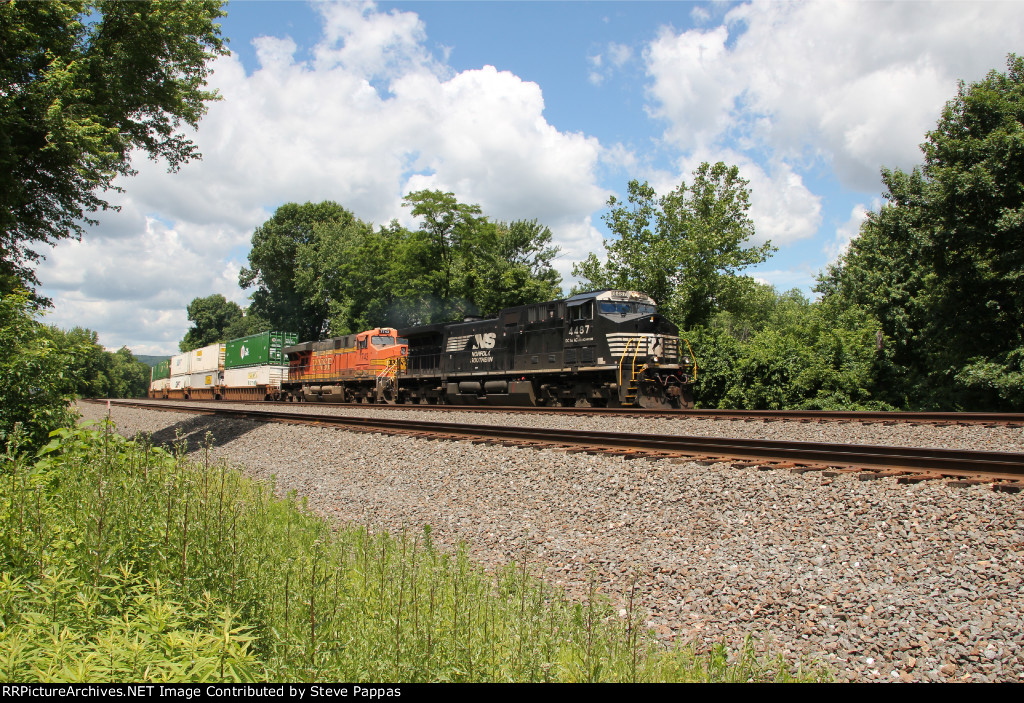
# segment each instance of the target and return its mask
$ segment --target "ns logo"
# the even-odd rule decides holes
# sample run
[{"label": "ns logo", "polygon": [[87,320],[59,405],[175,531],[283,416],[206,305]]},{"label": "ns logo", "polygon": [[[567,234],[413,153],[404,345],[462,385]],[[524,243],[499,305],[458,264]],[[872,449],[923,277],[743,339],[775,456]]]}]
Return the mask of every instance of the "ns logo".
[{"label": "ns logo", "polygon": [[490,349],[494,348],[496,335],[495,333],[485,333],[481,334],[475,334],[474,337],[473,349]]}]

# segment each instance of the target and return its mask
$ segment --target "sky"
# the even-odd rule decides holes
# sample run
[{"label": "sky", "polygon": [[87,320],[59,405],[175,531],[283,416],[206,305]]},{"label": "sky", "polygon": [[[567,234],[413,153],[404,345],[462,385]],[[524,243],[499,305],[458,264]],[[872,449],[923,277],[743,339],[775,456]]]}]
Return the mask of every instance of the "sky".
[{"label": "sky", "polygon": [[796,287],[811,296],[816,277],[855,237],[866,213],[882,205],[881,168],[911,169],[922,161],[920,146],[962,81],[979,81],[992,69],[1005,71],[1007,54],[1022,51],[1024,9],[1016,2],[648,2],[438,1],[321,3],[233,0],[220,24],[232,53],[215,61],[209,85],[222,95],[191,135],[203,156],[170,175],[164,165],[139,157],[132,162],[139,174],[118,182],[126,192],[106,195],[121,211],[101,213],[80,241],[64,241],[47,253],[36,274],[55,306],[44,321],[61,327],[88,326],[109,350],[127,346],[138,354],[173,354],[189,326],[186,307],[192,299],[219,293],[245,307],[250,293],[237,286],[253,231],[285,202],[335,200],[365,221],[418,226],[402,203],[403,195],[426,188],[450,191],[494,220],[535,219],[550,227],[561,252],[555,263],[568,292],[573,264],[603,249],[608,197],[623,198],[630,179],[646,180],[661,194],[679,186],[702,161],[735,164],[749,184],[757,244],[769,240],[779,249],[769,261],[744,271],[784,291]]}]

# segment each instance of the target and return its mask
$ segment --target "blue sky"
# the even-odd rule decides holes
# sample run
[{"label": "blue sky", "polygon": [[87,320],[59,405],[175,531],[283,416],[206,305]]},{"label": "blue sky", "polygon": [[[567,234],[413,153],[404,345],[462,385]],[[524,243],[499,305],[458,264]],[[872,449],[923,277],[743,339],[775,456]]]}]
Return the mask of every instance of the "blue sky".
[{"label": "blue sky", "polygon": [[109,198],[123,209],[105,214],[80,242],[65,242],[52,251],[37,272],[54,304],[52,324],[90,326],[109,349],[127,345],[139,353],[171,353],[189,326],[184,308],[194,297],[221,293],[245,306],[247,293],[236,286],[253,230],[283,202],[332,199],[378,225],[394,218],[415,227],[400,199],[411,190],[442,187],[497,219],[536,218],[551,227],[562,250],[558,263],[567,291],[573,262],[602,249],[604,204],[610,195],[622,195],[630,178],[646,179],[662,193],[676,186],[702,161],[736,163],[750,184],[758,242],[769,238],[780,249],[770,261],[748,272],[780,288],[812,289],[815,275],[841,252],[868,210],[880,206],[880,167],[910,168],[921,160],[918,146],[961,80],[976,81],[1019,49],[1021,12],[1017,3],[836,2],[702,3],[688,2],[436,2],[320,3],[233,0],[221,25],[233,54],[216,62],[211,83],[222,95],[193,136],[205,158],[173,174],[147,160],[137,160],[139,175],[122,183],[126,193]]}]

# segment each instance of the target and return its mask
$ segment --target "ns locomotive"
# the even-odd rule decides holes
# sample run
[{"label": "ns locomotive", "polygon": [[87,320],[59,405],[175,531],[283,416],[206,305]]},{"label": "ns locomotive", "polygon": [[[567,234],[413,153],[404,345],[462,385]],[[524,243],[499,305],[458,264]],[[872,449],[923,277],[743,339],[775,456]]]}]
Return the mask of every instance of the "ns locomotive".
[{"label": "ns locomotive", "polygon": [[652,298],[634,291],[602,290],[560,300],[503,309],[495,318],[394,329],[380,328],[355,335],[285,347],[290,365],[287,382],[282,383],[282,395],[299,401],[360,401],[398,403],[574,406],[583,402],[595,407],[693,408],[692,388],[696,366],[690,349],[683,350],[676,326],[659,314]]}]

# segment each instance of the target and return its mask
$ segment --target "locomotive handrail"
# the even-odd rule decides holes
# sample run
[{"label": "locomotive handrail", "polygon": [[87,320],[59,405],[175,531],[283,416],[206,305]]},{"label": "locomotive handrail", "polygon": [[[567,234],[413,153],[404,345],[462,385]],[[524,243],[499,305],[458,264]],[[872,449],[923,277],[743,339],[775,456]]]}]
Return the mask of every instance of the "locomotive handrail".
[{"label": "locomotive handrail", "polygon": [[631,372],[630,387],[627,391],[627,400],[628,398],[628,392],[632,390],[633,384],[636,379],[636,358],[639,353],[640,342],[645,338],[638,336],[629,338],[627,341],[620,359],[618,373],[619,377],[618,384],[621,390],[623,378],[623,368],[626,357],[629,353],[630,345],[634,345],[634,349],[633,356],[631,360]]},{"label": "locomotive handrail", "polygon": [[697,373],[698,369],[695,355],[693,352],[688,340],[684,338],[683,341],[685,342],[690,354],[690,358],[692,363],[693,368],[692,379],[692,383],[696,383],[697,379]]}]

